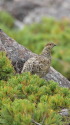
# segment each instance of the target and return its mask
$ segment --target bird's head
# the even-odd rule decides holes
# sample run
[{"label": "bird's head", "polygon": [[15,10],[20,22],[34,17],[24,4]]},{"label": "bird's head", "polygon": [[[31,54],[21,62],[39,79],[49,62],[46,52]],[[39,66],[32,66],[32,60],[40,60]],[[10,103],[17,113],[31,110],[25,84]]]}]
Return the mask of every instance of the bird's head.
[{"label": "bird's head", "polygon": [[44,48],[41,54],[42,55],[49,58],[51,54],[51,51],[54,46],[56,46],[56,44],[52,42],[51,42],[47,44]]},{"label": "bird's head", "polygon": [[51,50],[55,45],[56,47],[56,44],[52,42],[51,42],[47,44],[46,47]]}]

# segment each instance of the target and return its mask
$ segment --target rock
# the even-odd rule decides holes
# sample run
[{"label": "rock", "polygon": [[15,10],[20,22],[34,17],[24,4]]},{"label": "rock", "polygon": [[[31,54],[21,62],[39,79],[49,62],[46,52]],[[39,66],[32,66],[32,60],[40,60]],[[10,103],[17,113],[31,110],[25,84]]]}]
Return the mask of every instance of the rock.
[{"label": "rock", "polygon": [[11,1],[7,0],[9,1],[4,0],[0,0],[0,10],[4,10],[10,12],[13,16],[17,18],[18,20],[23,21],[24,24],[30,24],[34,22],[40,22],[41,20],[44,16],[49,17],[53,17],[57,19],[65,18],[66,17],[70,18],[70,0],[34,0],[36,1],[32,0],[9,0]]},{"label": "rock", "polygon": [[[0,31],[0,51],[4,51],[8,54],[7,55],[12,62],[13,65],[17,73],[21,73],[24,63],[31,57],[35,56],[36,54],[31,52],[31,51],[27,49],[23,46],[19,44],[13,39],[8,36],[1,30]],[[48,80],[52,80],[56,82],[61,86],[63,87],[67,87],[70,88],[70,81],[69,81],[61,74],[54,69],[55,68],[50,67],[50,70],[48,74],[45,75],[47,76],[43,77],[48,81]]]},{"label": "rock", "polygon": [[23,23],[21,21],[17,20],[14,21],[14,26],[18,29],[23,29],[24,27]]},{"label": "rock", "polygon": [[33,11],[29,12],[29,14],[23,19],[23,23],[26,24],[31,24],[35,22],[37,22],[37,23],[41,21],[43,17],[51,17],[57,19],[67,18],[65,17],[70,18],[70,1],[69,0],[65,1],[67,0],[51,0],[47,1],[49,0],[44,0],[44,3],[43,1],[39,2],[40,7],[34,9]]},{"label": "rock", "polygon": [[67,109],[62,109],[59,113],[60,115],[65,116],[69,116],[69,110]]},{"label": "rock", "polygon": [[70,88],[70,81],[67,80],[67,78],[65,78],[62,74],[57,71],[52,67],[51,67],[48,74],[44,77],[46,80],[52,80],[58,83],[59,83],[59,84],[62,88],[63,86],[66,87]]},{"label": "rock", "polygon": [[70,125],[70,109],[63,109],[59,112],[58,113],[62,116],[63,120],[63,125]]},{"label": "rock", "polygon": [[4,10],[9,12],[16,18],[21,21],[23,21],[23,19],[27,14],[28,16],[28,13],[36,7],[38,7],[38,5],[34,3],[27,0],[23,0],[21,1],[4,1],[4,2],[0,4],[0,10]]}]

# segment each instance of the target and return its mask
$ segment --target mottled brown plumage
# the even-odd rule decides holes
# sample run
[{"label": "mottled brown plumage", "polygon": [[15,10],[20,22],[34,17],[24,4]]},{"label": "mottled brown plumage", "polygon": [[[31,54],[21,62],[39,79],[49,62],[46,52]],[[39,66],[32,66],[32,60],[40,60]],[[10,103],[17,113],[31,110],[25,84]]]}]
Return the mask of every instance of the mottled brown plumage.
[{"label": "mottled brown plumage", "polygon": [[44,77],[48,72],[50,67],[51,61],[51,52],[52,48],[56,45],[53,43],[48,43],[44,48],[41,54],[33,57],[27,60],[24,65],[22,70],[22,74],[24,72],[31,72],[32,74],[36,74],[41,77]]}]

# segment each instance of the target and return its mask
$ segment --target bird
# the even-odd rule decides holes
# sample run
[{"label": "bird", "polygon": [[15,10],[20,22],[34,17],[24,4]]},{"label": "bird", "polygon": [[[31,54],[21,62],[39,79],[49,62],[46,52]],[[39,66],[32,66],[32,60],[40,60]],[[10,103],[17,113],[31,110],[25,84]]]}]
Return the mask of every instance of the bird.
[{"label": "bird", "polygon": [[25,62],[23,67],[21,73],[26,72],[30,72],[31,74],[35,74],[39,76],[40,77],[44,77],[49,71],[51,63],[51,52],[53,47],[57,45],[56,44],[52,42],[48,42],[50,43],[47,43],[41,53],[42,54],[36,55],[35,56],[30,58]]}]

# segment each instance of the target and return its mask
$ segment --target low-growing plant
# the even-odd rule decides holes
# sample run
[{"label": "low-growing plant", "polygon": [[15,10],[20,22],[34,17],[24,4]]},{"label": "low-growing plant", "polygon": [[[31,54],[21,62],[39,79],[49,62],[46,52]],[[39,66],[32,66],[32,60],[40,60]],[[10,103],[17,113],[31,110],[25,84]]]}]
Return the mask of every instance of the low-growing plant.
[{"label": "low-growing plant", "polygon": [[0,80],[6,80],[11,77],[14,73],[14,68],[12,66],[11,62],[8,58],[7,56],[6,58],[6,54],[4,52],[0,52]]},{"label": "low-growing plant", "polygon": [[63,125],[63,116],[62,118],[58,112],[62,109],[65,108],[70,108],[70,90],[67,88],[63,88],[58,85],[58,84],[53,81],[50,81],[48,82],[43,79],[40,78],[36,75],[32,75],[29,73],[24,73],[22,74],[17,74],[14,76],[13,76],[6,81],[0,81],[0,124],[3,125],[17,125],[15,124],[22,125],[34,125],[33,121],[35,121],[38,123],[42,123],[45,125],[47,124],[52,125]]},{"label": "low-growing plant", "polygon": [[0,11],[0,25],[2,23],[3,24],[10,28],[14,27],[14,19],[9,13],[4,11]]}]

